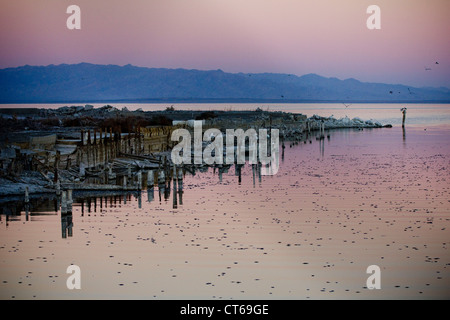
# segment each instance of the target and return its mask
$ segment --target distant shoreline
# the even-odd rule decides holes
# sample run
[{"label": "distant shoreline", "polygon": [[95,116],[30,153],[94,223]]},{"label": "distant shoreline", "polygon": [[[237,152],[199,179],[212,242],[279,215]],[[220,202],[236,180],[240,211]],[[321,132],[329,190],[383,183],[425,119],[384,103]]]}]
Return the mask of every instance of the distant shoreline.
[{"label": "distant shoreline", "polygon": [[133,100],[78,100],[56,101],[25,101],[21,102],[13,101],[15,102],[1,101],[0,104],[1,109],[5,105],[39,104],[60,104],[64,105],[71,104],[109,104],[118,103],[123,104],[127,103],[132,104],[152,104],[171,103],[202,104],[213,103],[218,104],[233,103],[252,104],[256,103],[297,104],[303,103],[318,104],[322,104],[326,103],[333,104],[345,103],[372,104],[399,104],[403,103],[414,104],[450,104],[450,100],[413,100],[415,101],[407,100],[382,100],[378,101],[368,100],[299,100],[277,99],[186,99],[172,99],[155,99]]}]

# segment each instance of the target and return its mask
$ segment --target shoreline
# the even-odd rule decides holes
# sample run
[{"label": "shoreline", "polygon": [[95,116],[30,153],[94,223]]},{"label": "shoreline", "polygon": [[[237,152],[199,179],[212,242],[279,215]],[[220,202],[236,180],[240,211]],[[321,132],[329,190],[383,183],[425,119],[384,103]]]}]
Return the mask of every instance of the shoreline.
[{"label": "shoreline", "polygon": [[[63,107],[55,109],[0,109],[2,122],[0,146],[1,146],[0,197],[18,196],[24,195],[27,185],[29,194],[58,192],[62,190],[115,190],[126,191],[142,189],[142,181],[136,181],[138,173],[152,170],[157,181],[161,171],[166,179],[171,179],[180,173],[174,173],[175,169],[171,161],[170,152],[176,143],[170,139],[174,130],[182,128],[192,131],[192,120],[203,121],[203,132],[210,128],[217,128],[224,133],[226,129],[278,129],[283,150],[287,141],[291,146],[296,143],[329,138],[329,130],[344,129],[391,128],[393,125],[382,125],[377,121],[345,118],[339,119],[314,115],[309,118],[305,115],[278,111],[265,111],[260,108],[252,111],[233,111],[175,110],[169,107],[163,111],[144,111],[140,109],[131,112],[125,107],[121,109],[108,105],[96,109],[91,105]],[[177,168],[185,173],[190,165],[183,165]],[[20,117],[15,113],[19,111]],[[208,166],[203,162],[202,166]]]}]

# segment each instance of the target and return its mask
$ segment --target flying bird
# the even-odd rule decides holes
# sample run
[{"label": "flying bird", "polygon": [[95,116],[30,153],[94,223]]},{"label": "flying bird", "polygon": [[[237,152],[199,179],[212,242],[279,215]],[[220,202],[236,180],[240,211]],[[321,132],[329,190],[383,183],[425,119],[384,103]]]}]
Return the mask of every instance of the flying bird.
[{"label": "flying bird", "polygon": [[352,104],[348,104],[342,103],[344,104],[346,108]]},{"label": "flying bird", "polygon": [[425,71],[427,71],[431,70],[431,68],[425,67]]}]

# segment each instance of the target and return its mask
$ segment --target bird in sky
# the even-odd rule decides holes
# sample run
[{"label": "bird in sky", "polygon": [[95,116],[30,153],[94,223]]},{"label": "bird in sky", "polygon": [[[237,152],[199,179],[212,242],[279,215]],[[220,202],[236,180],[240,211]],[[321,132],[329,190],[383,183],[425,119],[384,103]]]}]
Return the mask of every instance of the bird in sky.
[{"label": "bird in sky", "polygon": [[352,104],[350,104],[342,103],[344,104],[346,108]]},{"label": "bird in sky", "polygon": [[432,68],[425,67],[425,71],[430,71],[431,69]]}]

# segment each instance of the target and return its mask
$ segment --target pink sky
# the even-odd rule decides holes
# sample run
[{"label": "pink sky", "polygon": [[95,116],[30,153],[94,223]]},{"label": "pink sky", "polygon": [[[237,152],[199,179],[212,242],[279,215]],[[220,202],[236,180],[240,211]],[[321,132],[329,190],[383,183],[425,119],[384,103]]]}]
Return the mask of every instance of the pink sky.
[{"label": "pink sky", "polygon": [[[0,68],[28,65],[41,65],[83,62],[124,65],[129,63],[137,66],[210,70],[221,69],[227,72],[276,72],[300,75],[311,73],[343,79],[352,77],[367,82],[399,83],[416,86],[450,86],[450,0],[444,0],[259,0],[13,0],[0,0]],[[374,4],[381,8],[381,30],[370,30],[366,28],[367,7]],[[81,8],[81,30],[68,30],[66,8],[74,3]],[[425,72],[425,66],[433,69]]]}]

